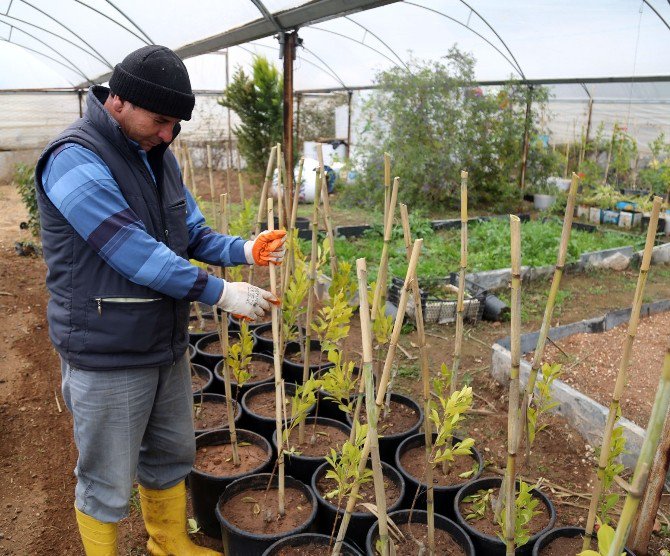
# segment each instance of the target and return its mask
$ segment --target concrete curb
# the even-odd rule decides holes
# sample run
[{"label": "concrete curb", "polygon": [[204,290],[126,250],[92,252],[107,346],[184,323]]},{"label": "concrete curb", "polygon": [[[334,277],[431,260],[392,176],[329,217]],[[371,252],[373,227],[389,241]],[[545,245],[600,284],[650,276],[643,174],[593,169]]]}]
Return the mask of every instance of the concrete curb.
[{"label": "concrete curb", "polygon": [[[588,444],[595,447],[602,445],[602,434],[607,418],[608,408],[561,381],[557,380],[553,383],[552,394],[559,404],[552,412],[563,416],[584,438]],[[628,321],[631,312],[629,308],[610,312],[600,317],[552,328],[548,337],[554,341],[577,333],[594,333],[603,332]],[[493,344],[490,373],[498,383],[507,386],[509,381],[509,370],[511,365],[510,340],[508,336]],[[625,418],[621,418],[618,423],[623,426],[627,453],[622,456],[622,463],[629,468],[634,467],[644,439],[645,429]],[[670,310],[670,299],[642,305],[641,317]],[[522,335],[521,342],[521,353],[526,353],[535,349],[539,333],[535,332]],[[522,360],[520,371],[520,381],[525,387],[531,368],[531,363]]]}]

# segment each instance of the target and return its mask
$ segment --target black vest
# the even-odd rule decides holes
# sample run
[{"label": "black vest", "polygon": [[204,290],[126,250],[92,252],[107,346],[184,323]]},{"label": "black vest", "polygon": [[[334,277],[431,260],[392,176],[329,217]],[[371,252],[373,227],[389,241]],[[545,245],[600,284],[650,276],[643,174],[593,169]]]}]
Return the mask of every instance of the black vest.
[{"label": "black vest", "polygon": [[45,194],[41,181],[41,175],[50,154],[64,143],[77,143],[97,154],[109,168],[130,208],[140,219],[152,237],[165,244],[179,256],[188,259],[188,232],[186,224],[186,202],[177,161],[165,143],[148,151],[148,159],[156,179],[155,183],[139,154],[128,141],[118,124],[103,106],[109,90],[95,85],[88,93],[86,115],[67,128],[45,148],[36,166],[36,185],[42,232],[43,251],[48,268],[46,283],[51,295],[47,310],[51,341],[60,354],[71,366],[85,370],[108,370],[128,368],[143,368],[174,363],[184,354],[188,343],[188,324],[189,302],[175,299],[127,280],[104,261],[73,228]]}]

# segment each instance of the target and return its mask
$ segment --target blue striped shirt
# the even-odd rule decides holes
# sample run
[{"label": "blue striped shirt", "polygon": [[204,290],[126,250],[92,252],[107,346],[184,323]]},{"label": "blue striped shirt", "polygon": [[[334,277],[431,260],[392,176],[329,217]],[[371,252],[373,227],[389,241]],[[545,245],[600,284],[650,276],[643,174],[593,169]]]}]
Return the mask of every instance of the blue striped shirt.
[{"label": "blue striped shirt", "polygon": [[[178,299],[197,300],[214,306],[223,292],[224,281],[215,276],[207,274],[172,251],[163,243],[153,238],[137,215],[131,210],[108,167],[98,155],[78,144],[71,143],[63,146],[50,155],[42,175],[42,184],[48,197],[82,238],[113,268],[128,280]],[[187,225],[189,237],[189,256],[205,263],[220,266],[247,264],[244,252],[244,239],[215,233],[205,223],[205,219],[192,196],[184,186],[187,208]],[[117,228],[103,243],[96,241],[96,231],[114,221]],[[130,141],[138,150],[153,177],[145,152],[135,143]],[[207,279],[202,281],[203,273]]]}]

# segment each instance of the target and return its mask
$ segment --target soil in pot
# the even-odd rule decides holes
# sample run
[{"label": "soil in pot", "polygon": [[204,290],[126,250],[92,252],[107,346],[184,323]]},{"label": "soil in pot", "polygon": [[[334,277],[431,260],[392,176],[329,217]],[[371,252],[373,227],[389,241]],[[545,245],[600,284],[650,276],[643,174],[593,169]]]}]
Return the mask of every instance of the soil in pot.
[{"label": "soil in pot", "polygon": [[[480,475],[483,468],[483,462],[477,450],[473,448],[471,456],[458,457],[444,468],[441,464],[433,467],[433,477],[435,508],[436,512],[450,519],[454,519],[453,501],[458,490],[466,483],[475,479]],[[410,508],[414,502],[416,509],[426,509],[425,471],[426,473],[425,436],[422,432],[405,439],[398,447],[396,454],[396,465],[406,481],[405,507]],[[452,436],[452,445],[462,440]],[[433,432],[433,441],[437,439],[437,434]],[[459,477],[464,473],[470,474],[466,477]]]},{"label": "soil in pot", "polygon": [[[268,418],[275,418],[275,393],[274,389],[255,394],[253,397],[248,398],[247,403],[248,408],[255,414]],[[293,396],[287,390],[285,398],[286,415],[290,415],[290,410]]]},{"label": "soil in pot", "polygon": [[[216,339],[211,342],[200,346],[201,351],[210,355],[222,356],[222,349],[220,341]],[[236,343],[239,343],[239,335],[234,333],[229,335],[229,347]]]},{"label": "soil in pot", "polygon": [[[266,359],[259,357],[260,354],[252,354],[250,362],[246,370],[251,376],[245,383],[244,389],[247,390],[251,387],[264,382],[269,381],[274,378],[274,365],[272,359]],[[218,380],[223,383],[224,379],[223,377],[222,362],[219,362],[214,370]],[[231,373],[231,385],[234,391],[238,386]]]},{"label": "soil in pot", "polygon": [[[378,433],[380,437],[398,434],[408,431],[417,425],[420,419],[420,415],[415,408],[399,402],[391,400],[390,409],[384,417],[383,409],[378,422]],[[361,408],[360,419],[361,423],[367,423],[367,416],[364,404]]]},{"label": "soil in pot", "polygon": [[[331,553],[334,540],[327,535],[311,533],[303,533],[305,534],[293,535],[281,540],[270,546],[263,556],[323,556]],[[341,556],[361,556],[360,552],[352,547],[348,543],[344,542],[340,552]]]},{"label": "soil in pot", "polygon": [[210,386],[213,379],[212,373],[207,368],[197,364],[191,363],[191,375],[192,391],[194,394],[202,391]]},{"label": "soil in pot", "polygon": [[[315,366],[324,365],[328,363],[327,357],[320,351],[314,351],[312,348],[309,355],[309,366]],[[295,364],[303,364],[304,362],[303,356],[299,350],[295,351],[287,349],[284,358]]]},{"label": "soil in pot", "polygon": [[267,471],[271,468],[272,449],[268,441],[256,433],[241,429],[237,429],[238,451],[240,458],[239,467],[233,464],[229,429],[205,432],[196,438],[196,459],[188,478],[194,516],[204,532],[211,537],[221,538],[221,528],[215,514],[215,510],[220,496],[228,485],[241,476]]},{"label": "soil in pot", "polygon": [[[305,457],[322,457],[330,454],[330,449],[332,448],[339,452],[344,444],[349,438],[349,434],[340,428],[318,422],[315,428],[312,423],[307,422],[305,426],[305,442],[298,444],[298,428],[296,427],[292,430],[289,439],[289,445]],[[310,442],[313,435],[317,438],[314,443]]]},{"label": "soil in pot", "polygon": [[196,316],[191,316],[189,322],[188,331],[190,335],[200,336],[205,335],[216,332],[217,330],[216,322],[211,315],[203,315],[203,322],[204,326],[202,326],[199,320]]},{"label": "soil in pot", "polygon": [[[466,503],[462,500],[481,491],[491,491],[491,498],[498,496],[502,479],[498,477],[485,477],[470,482],[460,489],[456,495],[454,502],[454,508],[457,522],[470,536],[477,551],[494,556],[502,556],[506,553],[505,544],[498,536],[500,529],[499,525],[494,522],[494,516],[490,501],[485,504],[483,516],[467,520],[465,516],[473,513],[473,502]],[[556,512],[551,502],[543,492],[533,490],[532,494],[534,498],[539,499],[540,503],[536,507],[537,512],[528,524],[530,538],[526,544],[516,548],[516,554],[529,556],[539,537],[551,529],[556,519]]]},{"label": "soil in pot", "polygon": [[[194,396],[193,411],[194,428],[198,432],[209,430],[220,429],[228,427],[228,417],[225,399],[222,395],[214,398],[209,395],[205,394],[202,398],[198,395]],[[236,419],[236,421],[240,411],[235,401],[233,401]]]},{"label": "soil in pot", "polygon": [[[423,554],[422,545],[427,553],[427,512],[402,510],[389,513],[389,518],[394,522],[404,535],[404,539],[395,540],[394,544],[398,555],[411,556]],[[474,556],[475,552],[472,543],[463,529],[452,521],[439,514],[435,514],[435,528],[436,554],[442,556]],[[370,529],[366,538],[366,554],[376,556],[375,546],[378,539],[378,523],[374,523]]]}]

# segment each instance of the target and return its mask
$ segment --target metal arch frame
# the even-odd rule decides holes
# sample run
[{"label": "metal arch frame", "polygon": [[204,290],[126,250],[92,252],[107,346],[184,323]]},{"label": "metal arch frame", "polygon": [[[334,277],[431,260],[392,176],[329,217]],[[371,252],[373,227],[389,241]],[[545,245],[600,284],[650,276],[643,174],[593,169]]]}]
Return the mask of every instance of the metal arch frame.
[{"label": "metal arch frame", "polygon": [[281,27],[274,16],[268,10],[263,3],[262,0],[250,0],[256,7],[259,11],[263,17],[265,19],[272,24],[280,35],[284,34],[285,29]]},{"label": "metal arch frame", "polygon": [[[365,30],[365,32],[371,34],[375,38],[391,52],[405,68],[409,73],[410,71],[408,66],[392,48],[383,40],[376,34],[367,27],[351,18],[350,16],[344,16],[344,20],[345,19],[351,22]],[[360,44],[363,44],[362,40]]]},{"label": "metal arch frame", "polygon": [[304,29],[315,30],[332,34],[350,40],[367,48],[382,56],[395,66],[399,65],[391,58],[379,50],[373,47],[358,40],[341,33],[327,29],[324,29],[320,27],[313,26],[309,26]]},{"label": "metal arch frame", "polygon": [[488,44],[495,50],[509,63],[513,70],[521,76],[525,80],[525,75],[512,55],[512,60],[506,55],[495,45],[488,39],[481,34],[455,18],[433,8],[419,4],[406,0],[401,1],[406,4],[429,11],[433,12],[450,20],[465,28],[480,38]]},{"label": "metal arch frame", "polygon": [[105,18],[120,27],[124,30],[130,33],[141,41],[148,45],[150,44],[146,39],[140,36],[136,33],[122,24],[96,8],[87,4],[82,0],[73,0],[77,3],[87,8]]},{"label": "metal arch frame", "polygon": [[[23,45],[20,44],[11,40],[11,30],[14,29],[25,34],[46,47],[68,63],[70,69],[74,71],[80,75],[90,83],[92,83],[90,78],[79,67],[53,47],[34,35],[16,26],[0,20],[1,23],[10,27],[10,35],[8,39],[2,39],[7,42],[23,48]],[[30,49],[34,52],[40,52],[35,49]],[[66,64],[62,64],[66,67],[68,67]]]},{"label": "metal arch frame", "polygon": [[342,85],[342,86],[346,88],[347,86],[337,74],[325,61],[312,51],[303,45],[302,44],[302,48],[307,52],[313,56],[325,66],[336,78]]},{"label": "metal arch frame", "polygon": [[113,69],[113,67],[106,58],[84,39],[67,26],[60,21],[43,10],[35,6],[26,0],[18,0],[21,2],[39,12],[59,25],[76,37],[81,41],[100,57],[103,62],[107,65],[109,69]]},{"label": "metal arch frame", "polygon": [[16,21],[18,21],[25,24],[40,30],[68,43],[77,48],[86,54],[92,57],[105,65],[105,61],[97,56],[97,55],[87,50],[78,44],[47,29],[25,20],[12,16],[5,14],[0,13],[0,18],[4,17]]},{"label": "metal arch frame", "polygon": [[153,40],[141,27],[124,12],[119,8],[110,0],[105,1],[111,6],[129,22],[149,41],[149,44],[156,44]]},{"label": "metal arch frame", "polygon": [[[65,67],[71,71],[73,71],[73,68],[62,62],[44,53],[30,47],[12,42],[10,40],[0,37],[1,41],[7,42],[25,50],[33,52],[38,55],[46,58],[64,67]],[[77,89],[75,88],[72,90],[74,91]],[[77,70],[75,73],[79,73]]]},{"label": "metal arch frame", "polygon": [[[333,78],[344,86],[345,90],[347,88],[341,79],[335,74],[331,73],[332,70],[326,69],[311,61],[303,57],[304,58],[300,58],[301,61],[313,66],[324,73]],[[258,47],[268,48],[274,50],[274,47],[251,41],[253,42],[245,43],[251,45]],[[251,54],[255,54],[251,50],[247,48],[243,45],[236,45],[236,47],[241,49]]]},{"label": "metal arch frame", "polygon": [[[642,0],[642,2],[646,5],[652,10],[668,29],[669,31],[670,29],[670,25],[661,15],[649,2],[648,0]],[[670,0],[668,0],[668,4],[670,4]]]}]

